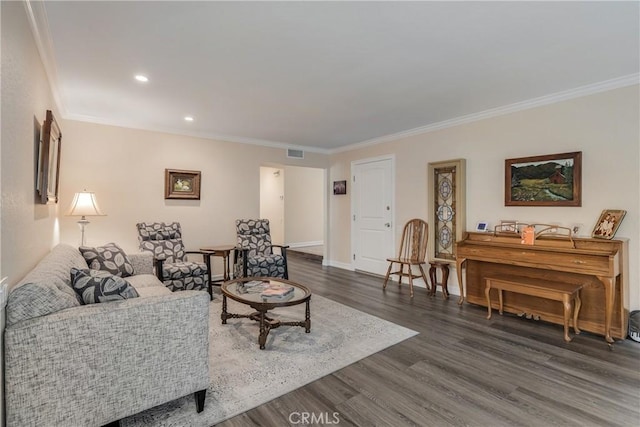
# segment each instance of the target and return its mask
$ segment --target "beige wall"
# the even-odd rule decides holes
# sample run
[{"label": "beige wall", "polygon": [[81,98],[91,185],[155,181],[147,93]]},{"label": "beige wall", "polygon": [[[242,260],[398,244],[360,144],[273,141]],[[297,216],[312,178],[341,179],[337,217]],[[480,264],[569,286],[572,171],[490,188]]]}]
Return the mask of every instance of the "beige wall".
[{"label": "beige wall", "polygon": [[[115,241],[128,251],[137,251],[137,235],[135,224],[140,221],[178,221],[182,224],[184,242],[189,249],[209,245],[235,243],[235,220],[239,218],[257,218],[260,214],[260,167],[267,164],[303,164],[307,166],[324,167],[328,159],[326,155],[306,152],[304,160],[287,159],[285,149],[256,146],[78,122],[66,121],[64,125],[64,144],[61,169],[61,206],[66,210],[75,192],[86,189],[96,192],[101,208],[107,216],[90,218],[91,223],[87,228],[87,243],[92,245]],[[201,200],[164,200],[164,172],[165,168],[196,170],[201,171]],[[77,218],[62,216],[60,222],[62,241],[77,245],[80,235],[76,224]]]},{"label": "beige wall", "polygon": [[54,106],[50,87],[27,21],[24,4],[20,2],[2,2],[1,43],[1,112],[2,116],[1,131],[1,180],[2,202],[1,227],[2,233],[0,271],[13,285],[41,258],[57,243],[59,238],[57,225],[58,205],[45,205],[35,204],[35,166],[34,121],[42,124],[47,109],[53,110],[55,118],[61,118]]},{"label": "beige wall", "polygon": [[270,219],[271,231],[271,236],[274,243],[296,246],[302,246],[310,244],[322,244],[324,236],[324,214],[325,182],[324,169],[292,166],[278,167],[262,167],[260,182],[261,191],[260,200],[260,217]]},{"label": "beige wall", "polygon": [[324,202],[326,195],[324,190],[326,187],[324,170],[316,168],[293,167],[287,166],[284,171],[285,187],[285,240],[287,244],[295,246],[307,244],[322,244],[324,237]]},{"label": "beige wall", "polygon": [[[396,224],[402,224],[412,217],[427,217],[427,164],[431,162],[459,158],[467,159],[467,229],[473,229],[478,221],[486,220],[493,224],[502,219],[515,219],[527,222],[553,222],[568,225],[575,223],[584,224],[581,234],[589,235],[601,211],[606,208],[627,210],[627,214],[615,237],[630,238],[630,285],[631,309],[640,309],[640,257],[638,247],[640,239],[639,217],[640,209],[639,172],[640,160],[639,87],[634,86],[609,91],[419,135],[332,155],[329,180],[350,179],[350,161],[394,153],[396,161]],[[504,207],[504,159],[565,152],[583,151],[582,207]],[[350,265],[350,196],[331,200],[329,258],[334,265]],[[450,290],[457,292],[457,283],[454,276],[450,281]],[[399,240],[400,227],[395,227]]]}]

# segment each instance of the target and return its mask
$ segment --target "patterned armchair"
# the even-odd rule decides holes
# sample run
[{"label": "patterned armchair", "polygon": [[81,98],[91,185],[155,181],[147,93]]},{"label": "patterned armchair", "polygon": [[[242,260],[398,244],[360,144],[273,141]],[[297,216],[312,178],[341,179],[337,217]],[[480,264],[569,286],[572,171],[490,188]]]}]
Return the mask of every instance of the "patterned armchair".
[{"label": "patterned armchair", "polygon": [[[208,254],[200,251],[185,251],[182,240],[181,226],[178,222],[168,223],[142,223],[136,224],[138,231],[139,246],[142,251],[153,253],[157,277],[172,291],[183,290],[200,290],[204,289],[212,293],[209,273],[210,269],[210,259]],[[202,254],[204,262],[192,262],[187,259],[187,254]]]},{"label": "patterned armchair", "polygon": [[[277,277],[288,279],[288,274],[286,252],[287,246],[277,245],[273,245],[271,240],[269,223],[269,219],[244,219],[240,220],[236,220],[237,242],[237,247],[234,253],[234,277]],[[273,253],[273,247],[279,247],[280,254]]]}]

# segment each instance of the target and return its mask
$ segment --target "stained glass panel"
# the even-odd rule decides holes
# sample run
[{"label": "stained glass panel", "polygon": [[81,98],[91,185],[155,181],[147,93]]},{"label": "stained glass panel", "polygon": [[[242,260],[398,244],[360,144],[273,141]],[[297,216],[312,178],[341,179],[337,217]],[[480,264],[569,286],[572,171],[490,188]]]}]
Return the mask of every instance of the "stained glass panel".
[{"label": "stained glass panel", "polygon": [[456,190],[456,166],[434,168],[434,192],[435,196],[434,201],[434,214],[433,223],[435,227],[435,257],[437,258],[454,260],[454,234],[452,230],[455,230],[456,224],[456,202],[455,198]]}]

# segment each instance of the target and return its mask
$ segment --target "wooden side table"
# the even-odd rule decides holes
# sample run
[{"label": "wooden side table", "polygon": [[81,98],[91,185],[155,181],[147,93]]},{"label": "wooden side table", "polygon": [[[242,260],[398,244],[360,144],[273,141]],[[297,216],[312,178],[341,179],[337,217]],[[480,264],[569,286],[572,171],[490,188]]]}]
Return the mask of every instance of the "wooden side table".
[{"label": "wooden side table", "polygon": [[[435,296],[437,286],[440,285],[442,289],[443,299],[449,299],[448,287],[449,267],[449,263],[435,262],[429,262],[430,266],[429,273],[431,284],[430,296]],[[437,277],[437,271],[438,267],[440,269],[442,277],[442,281],[438,284]]]},{"label": "wooden side table", "polygon": [[[215,284],[218,286],[223,282],[230,280],[230,269],[229,262],[231,251],[235,249],[235,246],[231,245],[222,245],[218,246],[203,247],[199,249],[206,253],[210,256],[221,257],[223,262],[223,279],[215,280],[210,280],[211,284]],[[212,273],[210,270],[209,272],[210,276]]]}]

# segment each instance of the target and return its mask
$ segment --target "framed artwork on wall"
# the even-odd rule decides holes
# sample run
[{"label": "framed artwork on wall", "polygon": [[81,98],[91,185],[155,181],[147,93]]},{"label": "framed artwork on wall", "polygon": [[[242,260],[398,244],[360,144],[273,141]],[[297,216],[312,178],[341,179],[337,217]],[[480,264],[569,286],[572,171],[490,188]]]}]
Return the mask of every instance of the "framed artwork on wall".
[{"label": "framed artwork on wall", "polygon": [[165,169],[165,199],[187,199],[200,200],[201,175],[200,171]]},{"label": "framed artwork on wall", "polygon": [[36,187],[37,199],[41,204],[57,203],[58,202],[60,158],[62,134],[51,110],[47,110],[44,122],[41,129],[41,137],[39,143],[37,159]]},{"label": "framed artwork on wall", "polygon": [[505,206],[581,206],[581,152],[565,153],[509,159],[505,159]]},{"label": "framed artwork on wall", "polygon": [[466,227],[466,163],[465,158],[445,161],[428,163],[428,208],[429,238],[428,243],[430,260],[450,263],[455,262],[455,243],[461,239]]},{"label": "framed artwork on wall", "polygon": [[346,180],[342,180],[340,181],[334,181],[333,184],[333,194],[336,195],[343,195],[347,194],[346,185],[347,187],[347,182]]}]

